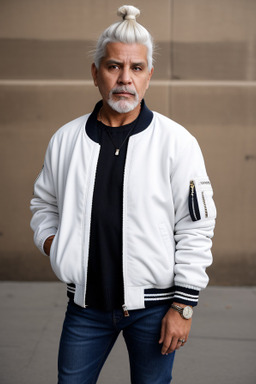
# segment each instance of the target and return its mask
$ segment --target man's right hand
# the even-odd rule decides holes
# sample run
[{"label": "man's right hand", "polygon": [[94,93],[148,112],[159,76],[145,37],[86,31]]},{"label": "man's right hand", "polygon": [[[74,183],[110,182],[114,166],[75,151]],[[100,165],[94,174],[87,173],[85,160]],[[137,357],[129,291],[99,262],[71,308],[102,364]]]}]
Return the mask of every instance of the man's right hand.
[{"label": "man's right hand", "polygon": [[51,237],[48,237],[44,243],[44,252],[49,256],[50,254],[50,250],[54,236],[49,236]]}]

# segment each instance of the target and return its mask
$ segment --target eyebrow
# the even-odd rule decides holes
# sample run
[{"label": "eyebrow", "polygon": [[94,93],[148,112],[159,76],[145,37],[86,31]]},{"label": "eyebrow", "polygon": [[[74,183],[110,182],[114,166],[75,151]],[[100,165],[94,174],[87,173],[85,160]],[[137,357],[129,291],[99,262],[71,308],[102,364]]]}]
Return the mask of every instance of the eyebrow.
[{"label": "eyebrow", "polygon": [[[124,63],[117,61],[119,60],[110,59],[106,61],[106,64],[110,65],[111,64],[116,64],[122,66],[123,64]],[[143,66],[143,67],[147,65],[146,62],[142,61],[144,62],[134,62],[133,61],[132,66]]]}]

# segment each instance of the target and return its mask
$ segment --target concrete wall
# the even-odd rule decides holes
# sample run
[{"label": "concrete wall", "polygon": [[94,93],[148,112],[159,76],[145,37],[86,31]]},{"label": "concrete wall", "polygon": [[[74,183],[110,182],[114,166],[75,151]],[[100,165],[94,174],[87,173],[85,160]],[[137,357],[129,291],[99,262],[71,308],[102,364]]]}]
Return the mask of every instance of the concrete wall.
[{"label": "concrete wall", "polygon": [[[142,10],[139,21],[151,31],[157,45],[155,72],[146,99],[148,106],[181,123],[197,137],[204,154],[209,175],[213,183],[218,211],[218,218],[213,250],[215,263],[209,270],[212,284],[256,284],[256,209],[254,194],[256,187],[256,57],[255,24],[256,0],[160,0],[139,0],[133,3]],[[0,162],[1,172],[0,195],[0,279],[55,280],[47,258],[41,256],[34,246],[29,225],[30,217],[29,206],[34,180],[42,165],[46,146],[52,134],[64,123],[91,110],[99,96],[91,81],[90,72],[91,57],[88,53],[102,30],[116,20],[116,9],[123,4],[115,0],[70,0],[0,0]]]}]

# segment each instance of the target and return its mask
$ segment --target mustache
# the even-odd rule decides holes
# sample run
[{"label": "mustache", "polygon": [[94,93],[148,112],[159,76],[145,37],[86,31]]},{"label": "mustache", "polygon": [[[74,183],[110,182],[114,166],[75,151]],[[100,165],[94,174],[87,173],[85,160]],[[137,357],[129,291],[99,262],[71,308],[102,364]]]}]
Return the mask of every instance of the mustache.
[{"label": "mustache", "polygon": [[135,96],[137,95],[137,92],[132,88],[125,86],[119,86],[121,87],[116,87],[111,90],[110,92],[111,96],[112,94],[125,92],[131,94]]}]

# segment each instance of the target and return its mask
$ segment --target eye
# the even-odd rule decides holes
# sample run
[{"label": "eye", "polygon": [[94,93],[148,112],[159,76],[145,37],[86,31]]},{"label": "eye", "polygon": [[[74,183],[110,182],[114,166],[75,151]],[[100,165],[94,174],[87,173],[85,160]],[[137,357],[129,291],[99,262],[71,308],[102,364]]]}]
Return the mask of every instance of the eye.
[{"label": "eye", "polygon": [[137,72],[142,71],[142,68],[139,66],[134,66],[133,69],[136,73]]},{"label": "eye", "polygon": [[120,67],[116,64],[112,64],[108,66],[108,69],[111,70],[118,70],[119,68]]}]

